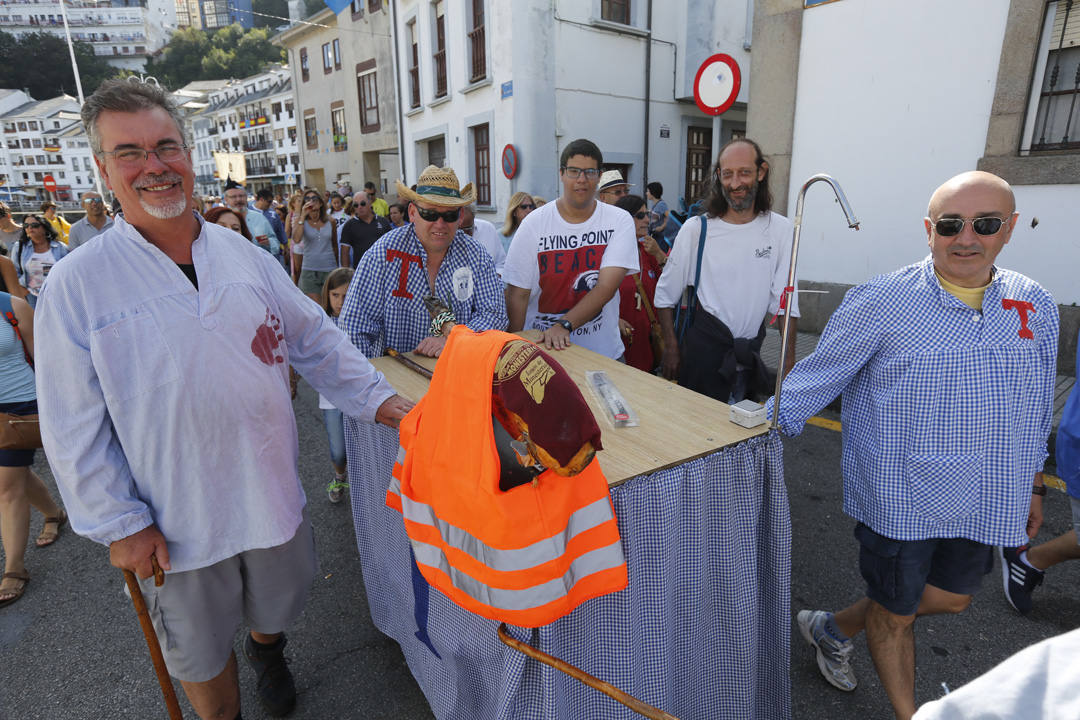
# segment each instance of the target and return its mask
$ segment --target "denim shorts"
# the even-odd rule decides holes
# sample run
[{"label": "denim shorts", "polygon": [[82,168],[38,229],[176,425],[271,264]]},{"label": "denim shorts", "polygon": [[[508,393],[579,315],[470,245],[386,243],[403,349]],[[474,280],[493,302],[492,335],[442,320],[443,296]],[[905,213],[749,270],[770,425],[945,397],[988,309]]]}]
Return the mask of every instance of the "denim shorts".
[{"label": "denim shorts", "polygon": [[942,538],[908,541],[898,541],[879,534],[862,523],[858,523],[853,533],[860,544],[859,570],[867,583],[867,596],[893,614],[907,616],[916,614],[926,584],[959,595],[973,595],[981,585],[982,577],[993,570],[993,547],[963,538]]},{"label": "denim shorts", "polygon": [[[32,449],[26,450],[18,450],[0,449],[0,467],[28,467],[33,465],[36,450]],[[38,413],[36,400],[13,403],[0,403],[0,412],[16,415],[32,415]]]}]

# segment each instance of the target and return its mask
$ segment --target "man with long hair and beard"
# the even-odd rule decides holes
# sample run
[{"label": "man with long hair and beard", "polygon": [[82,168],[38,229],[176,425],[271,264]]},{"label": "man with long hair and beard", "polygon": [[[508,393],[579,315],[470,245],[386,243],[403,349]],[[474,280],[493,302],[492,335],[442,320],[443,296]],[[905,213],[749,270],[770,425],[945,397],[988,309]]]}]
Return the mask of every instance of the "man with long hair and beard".
[{"label": "man with long hair and beard", "polygon": [[[666,340],[662,365],[664,375],[693,390],[727,403],[770,393],[769,374],[759,355],[768,315],[790,311],[792,316],[785,373],[793,366],[798,307],[793,293],[790,308],[781,308],[781,297],[786,284],[792,237],[792,222],[771,210],[772,199],[768,184],[769,166],[756,142],[740,137],[721,147],[705,202],[706,214],[688,219],[677,236],[655,293],[655,304]],[[673,309],[681,300],[684,290],[699,275],[696,313],[680,344],[676,334]]]}]

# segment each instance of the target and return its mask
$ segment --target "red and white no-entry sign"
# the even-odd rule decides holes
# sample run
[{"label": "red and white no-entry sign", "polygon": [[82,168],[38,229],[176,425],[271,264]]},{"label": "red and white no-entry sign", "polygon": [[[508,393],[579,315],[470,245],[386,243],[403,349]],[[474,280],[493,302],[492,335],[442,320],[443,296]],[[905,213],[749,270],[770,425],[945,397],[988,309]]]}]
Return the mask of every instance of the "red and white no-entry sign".
[{"label": "red and white no-entry sign", "polygon": [[55,180],[53,176],[49,175],[45,175],[43,179],[43,185],[45,190],[49,192],[57,192],[57,185]]},{"label": "red and white no-entry sign", "polygon": [[741,85],[741,71],[735,59],[726,54],[715,54],[705,60],[698,69],[694,84],[694,95],[696,104],[705,114],[717,116],[723,113],[733,105],[738,95]]}]

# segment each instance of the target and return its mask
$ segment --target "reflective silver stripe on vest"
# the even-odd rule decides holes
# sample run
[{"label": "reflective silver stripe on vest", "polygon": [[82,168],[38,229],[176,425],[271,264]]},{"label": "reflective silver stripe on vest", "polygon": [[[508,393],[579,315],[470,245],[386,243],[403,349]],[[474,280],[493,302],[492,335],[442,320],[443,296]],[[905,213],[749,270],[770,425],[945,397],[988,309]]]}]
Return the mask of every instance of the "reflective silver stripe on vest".
[{"label": "reflective silver stripe on vest", "polygon": [[390,483],[388,487],[388,492],[400,496],[401,494],[401,488],[399,479],[395,476],[392,475]]},{"label": "reflective silver stripe on vest", "polygon": [[434,546],[413,540],[411,544],[419,564],[437,568],[448,575],[454,587],[482,604],[502,610],[519,611],[537,608],[565,597],[573,586],[580,580],[592,574],[618,567],[624,563],[621,541],[617,541],[607,546],[593,550],[575,559],[563,576],[526,589],[512,590],[489,587],[460,570],[451,566],[442,550]]},{"label": "reflective silver stripe on vest", "polygon": [[406,457],[406,452],[405,447],[399,446],[399,450],[396,458],[395,463],[404,466],[405,461]]},{"label": "reflective silver stripe on vest", "polygon": [[[466,531],[436,517],[431,507],[401,494],[403,515],[406,520],[435,527],[446,544],[467,554],[483,565],[497,571],[506,572],[527,570],[562,557],[566,551],[567,542],[579,534],[613,519],[613,512],[607,495],[575,511],[570,517],[565,529],[525,547],[513,549],[492,548]],[[395,491],[400,493],[400,483]]]}]

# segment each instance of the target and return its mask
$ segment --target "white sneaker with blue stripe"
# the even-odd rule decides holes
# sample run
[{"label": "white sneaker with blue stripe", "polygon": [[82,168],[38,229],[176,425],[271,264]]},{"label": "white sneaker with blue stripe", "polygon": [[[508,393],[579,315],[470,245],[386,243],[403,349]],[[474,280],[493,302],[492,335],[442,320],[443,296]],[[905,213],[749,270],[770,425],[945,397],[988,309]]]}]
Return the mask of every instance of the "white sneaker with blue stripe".
[{"label": "white sneaker with blue stripe", "polygon": [[833,614],[823,611],[802,610],[797,614],[797,623],[804,640],[815,649],[817,662],[820,672],[829,683],[841,690],[849,692],[856,688],[857,681],[850,665],[850,656],[853,650],[853,642],[849,639],[840,641],[828,632],[825,625]]}]

